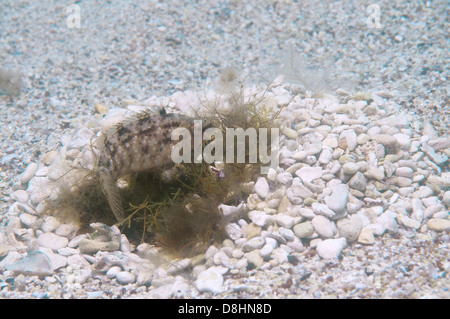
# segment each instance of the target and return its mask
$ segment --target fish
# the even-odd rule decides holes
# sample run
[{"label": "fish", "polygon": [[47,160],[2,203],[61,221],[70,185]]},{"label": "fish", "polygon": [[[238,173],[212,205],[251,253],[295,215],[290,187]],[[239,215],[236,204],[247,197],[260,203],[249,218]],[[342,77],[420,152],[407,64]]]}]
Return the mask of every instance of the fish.
[{"label": "fish", "polygon": [[165,166],[173,162],[171,156],[172,148],[178,141],[171,138],[172,132],[178,128],[187,128],[192,133],[194,129],[194,118],[178,114],[161,112],[156,114],[146,112],[140,114],[134,119],[126,121],[117,125],[111,134],[105,134],[103,142],[103,147],[99,155],[98,168],[98,173],[102,190],[115,217],[119,222],[124,219],[124,215],[120,193],[117,183],[118,179],[130,174],[154,170]]}]

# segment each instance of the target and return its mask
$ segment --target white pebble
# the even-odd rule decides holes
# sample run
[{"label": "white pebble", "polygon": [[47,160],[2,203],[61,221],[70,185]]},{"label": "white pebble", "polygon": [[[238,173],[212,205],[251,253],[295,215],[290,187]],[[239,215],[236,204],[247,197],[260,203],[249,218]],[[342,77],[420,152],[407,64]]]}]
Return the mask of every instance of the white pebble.
[{"label": "white pebble", "polygon": [[349,187],[360,191],[363,192],[365,191],[367,185],[366,180],[366,179],[363,173],[359,172],[357,172],[350,180],[348,183]]},{"label": "white pebble", "polygon": [[304,182],[310,182],[322,176],[323,172],[321,167],[303,167],[295,172],[296,175]]},{"label": "white pebble", "polygon": [[133,274],[127,271],[121,271],[116,274],[116,278],[117,282],[123,285],[134,283],[136,279],[136,276]]},{"label": "white pebble", "polygon": [[48,233],[53,232],[59,227],[60,223],[57,218],[52,216],[47,216],[49,217],[45,217],[45,219],[44,223],[41,228],[44,233]]},{"label": "white pebble", "polygon": [[339,220],[337,223],[337,227],[338,231],[340,237],[345,237],[348,242],[352,242],[358,239],[358,237],[360,234],[363,224],[361,219],[356,215],[355,215],[351,217],[352,218]]},{"label": "white pebble", "polygon": [[[308,197],[312,197],[314,195],[308,188],[304,186],[298,177],[294,178],[291,187],[286,192],[286,194],[291,202],[295,202],[295,197],[299,197],[304,199]],[[292,196],[289,195],[293,194],[292,195]]]},{"label": "white pebble", "polygon": [[349,151],[353,151],[356,148],[357,144],[357,136],[354,130],[347,130],[345,136],[347,142],[347,146]]},{"label": "white pebble", "polygon": [[272,253],[271,257],[273,261],[277,264],[282,264],[288,261],[288,254],[285,250],[280,248],[276,248]]},{"label": "white pebble", "polygon": [[278,182],[279,182],[284,185],[290,185],[293,179],[292,174],[287,172],[282,173],[278,174],[277,178]]},{"label": "white pebble", "polygon": [[413,177],[414,172],[412,168],[408,167],[398,167],[395,171],[395,175],[402,177],[411,178]]},{"label": "white pebble", "polygon": [[268,232],[266,236],[268,236],[265,238],[270,238],[275,239],[277,243],[284,244],[286,244],[286,239],[278,232],[280,231],[271,231],[273,232]]},{"label": "white pebble", "polygon": [[249,252],[253,250],[262,248],[264,246],[265,242],[264,238],[260,237],[254,237],[249,240],[242,246],[242,250],[245,252]]},{"label": "white pebble", "polygon": [[265,213],[266,212],[260,211],[250,211],[248,216],[253,223],[258,226],[263,227],[273,223],[274,219],[274,217]]},{"label": "white pebble", "polygon": [[76,249],[68,247],[63,247],[65,248],[62,248],[57,251],[59,255],[64,256],[66,257],[75,255],[79,254],[79,251]]},{"label": "white pebble", "polygon": [[201,272],[198,276],[196,283],[196,287],[199,292],[210,292],[214,294],[220,294],[223,290],[223,282],[224,280],[222,275],[217,271],[211,267],[205,271]]},{"label": "white pebble", "polygon": [[450,140],[448,137],[444,137],[444,136],[442,137],[428,141],[428,145],[432,146],[435,151],[439,151],[443,149],[450,148]]},{"label": "white pebble", "polygon": [[247,268],[248,264],[248,260],[246,258],[242,258],[238,260],[237,260],[234,265],[234,266],[236,269],[240,269],[242,270]]},{"label": "white pebble", "polygon": [[410,149],[409,148],[411,143],[410,138],[408,135],[402,133],[398,133],[393,135],[396,140],[398,145],[402,148],[406,150]]},{"label": "white pebble", "polygon": [[70,241],[67,246],[73,248],[79,246],[80,242],[87,238],[87,236],[86,234],[82,234],[80,235],[79,235],[70,240]]},{"label": "white pebble", "polygon": [[38,168],[38,164],[36,163],[33,163],[29,164],[23,173],[19,175],[19,179],[20,183],[25,184],[32,179],[36,172]]},{"label": "white pebble", "polygon": [[295,237],[294,238],[293,240],[288,242],[287,245],[290,248],[294,251],[296,252],[300,252],[304,251],[304,247],[301,240],[299,238]]},{"label": "white pebble", "polygon": [[316,248],[319,256],[324,259],[331,259],[339,256],[343,248],[345,247],[347,243],[345,239],[346,238],[341,238],[337,239],[327,239],[322,241],[318,243]]},{"label": "white pebble", "polygon": [[219,251],[217,247],[213,246],[210,246],[207,250],[204,255],[205,259],[205,260],[209,260],[209,259],[213,258],[214,255]]},{"label": "white pebble", "polygon": [[321,154],[320,155],[318,160],[320,164],[325,165],[329,164],[331,162],[332,158],[332,150],[328,148],[324,148]]},{"label": "white pebble", "polygon": [[307,219],[311,219],[315,217],[315,215],[312,209],[304,207],[300,207],[302,208],[296,208],[295,211],[298,212],[299,215]]},{"label": "white pebble", "polygon": [[52,253],[54,252],[50,249],[48,248],[41,248],[43,247],[39,248],[39,251],[42,252],[47,255],[50,260],[53,270],[56,270],[60,268],[68,266],[67,265],[67,258],[56,253]]},{"label": "white pebble", "polygon": [[17,202],[18,203],[12,204],[14,205],[22,212],[35,216],[39,216],[38,214],[33,208],[26,204]]},{"label": "white pebble", "polygon": [[371,137],[375,136],[375,135],[380,133],[381,132],[381,128],[378,126],[372,126],[367,132],[367,134]]},{"label": "white pebble", "polygon": [[315,156],[313,156],[320,153],[322,149],[322,144],[320,143],[312,143],[314,144],[307,145],[305,148],[306,154],[307,152],[308,157],[312,156],[314,159],[314,161],[316,160]]},{"label": "white pebble", "polygon": [[332,210],[325,204],[314,202],[316,203],[313,203],[311,207],[312,207],[313,211],[316,215],[321,215],[330,218],[334,216],[335,216],[336,213]]},{"label": "white pebble", "polygon": [[346,208],[347,202],[348,202],[349,192],[348,188],[344,185],[341,184],[336,186],[332,188],[332,195],[328,197],[325,198],[325,201],[328,207],[336,213],[338,214],[344,212]]},{"label": "white pebble", "polygon": [[326,147],[324,146],[334,149],[338,147],[338,138],[334,135],[336,134],[329,134],[322,142],[323,146]]},{"label": "white pebble", "polygon": [[432,196],[432,194],[429,194],[430,197],[424,198],[421,199],[422,202],[427,208],[432,206],[437,205],[439,204],[439,200],[437,196]]},{"label": "white pebble", "polygon": [[226,253],[222,251],[219,251],[219,252],[215,254],[213,259],[215,264],[218,265],[222,265],[226,267],[231,269],[234,268],[234,264]]},{"label": "white pebble", "polygon": [[450,175],[446,174],[442,174],[442,176],[432,175],[431,175],[427,178],[427,182],[431,184],[434,184],[442,189],[446,189],[450,188]]},{"label": "white pebble", "polygon": [[10,196],[12,199],[21,203],[27,203],[29,199],[29,195],[27,191],[23,190],[18,190],[14,192],[13,192]]},{"label": "white pebble", "polygon": [[38,224],[38,217],[30,214],[24,213],[23,212],[20,216],[20,221],[28,228],[36,228],[36,226],[41,226],[39,225],[43,222],[40,219]]},{"label": "white pebble", "polygon": [[352,175],[359,171],[360,167],[359,164],[351,162],[347,162],[349,163],[345,163],[342,167],[343,171],[347,174]]},{"label": "white pebble", "polygon": [[443,201],[447,207],[450,207],[450,191],[446,191],[448,192],[445,192],[443,197]]},{"label": "white pebble", "polygon": [[132,250],[129,242],[128,239],[125,234],[121,234],[120,243],[120,250],[123,252],[128,253]]},{"label": "white pebble", "polygon": [[363,174],[368,178],[370,178],[375,179],[379,181],[383,181],[384,177],[385,177],[383,169],[376,167],[371,167]]},{"label": "white pebble", "polygon": [[259,177],[257,181],[254,186],[254,189],[256,193],[261,199],[265,199],[268,195],[270,190],[269,187],[269,185],[267,181],[264,177]]},{"label": "white pebble", "polygon": [[357,139],[357,143],[360,145],[365,144],[370,139],[369,135],[365,134],[366,133],[362,133],[358,135]]},{"label": "white pebble", "polygon": [[266,245],[271,245],[273,248],[274,250],[277,246],[278,248],[278,243],[276,239],[271,237],[265,237]]},{"label": "white pebble", "polygon": [[433,191],[430,187],[426,186],[420,186],[418,190],[414,192],[412,196],[415,198],[424,199],[425,199],[433,195]]},{"label": "white pebble", "polygon": [[239,213],[242,212],[244,205],[244,203],[242,203],[237,206],[233,206],[222,204],[218,206],[219,210],[225,218],[225,219],[229,220],[233,220],[239,217]]},{"label": "white pebble", "polygon": [[58,153],[56,150],[55,150],[48,152],[41,156],[40,161],[41,163],[45,165],[49,165],[51,164]]},{"label": "white pebble", "polygon": [[259,251],[260,255],[265,259],[267,259],[272,253],[274,249],[273,245],[269,243],[266,243]]},{"label": "white pebble", "polygon": [[396,233],[398,230],[398,225],[396,220],[397,214],[389,210],[387,211],[376,218],[375,224],[371,225],[371,226],[375,225],[377,226],[371,228],[374,234],[379,236],[381,235],[387,230],[392,233]]},{"label": "white pebble", "polygon": [[294,152],[291,154],[291,158],[297,161],[301,161],[300,162],[305,160],[307,156],[307,153],[304,151],[296,151],[298,152]]},{"label": "white pebble", "polygon": [[72,239],[76,234],[79,228],[79,227],[77,224],[73,223],[64,223],[66,224],[62,224],[55,230],[55,234],[59,236],[66,237],[69,239]]},{"label": "white pebble", "polygon": [[287,127],[284,127],[282,131],[283,134],[290,139],[291,139],[295,140],[298,136],[298,135],[297,131],[294,130]]},{"label": "white pebble", "polygon": [[432,205],[426,208],[423,213],[423,217],[429,219],[427,218],[431,218],[436,213],[445,209],[443,205],[439,204],[435,204],[437,205]]},{"label": "white pebble", "polygon": [[418,229],[421,225],[422,224],[418,221],[401,214],[399,214],[397,218],[398,223],[408,228]]},{"label": "white pebble", "polygon": [[39,246],[52,249],[54,251],[56,251],[67,246],[68,242],[68,239],[64,237],[59,236],[53,233],[42,233],[37,239]]},{"label": "white pebble", "polygon": [[333,228],[330,221],[325,217],[320,215],[314,217],[311,222],[316,232],[321,236],[327,238],[332,238],[334,234],[333,229]]},{"label": "white pebble", "polygon": [[278,95],[277,94],[274,98],[276,99],[279,106],[283,106],[289,104],[289,103],[291,100],[291,98],[289,94],[287,92],[286,94]]},{"label": "white pebble", "polygon": [[448,219],[450,215],[448,211],[440,211],[436,213],[433,216],[433,218],[440,219]]},{"label": "white pebble", "polygon": [[424,214],[424,207],[421,200],[417,198],[413,198],[411,201],[412,207],[412,213],[411,217],[416,220],[420,222],[422,222],[422,221]]},{"label": "white pebble", "polygon": [[232,240],[236,240],[244,236],[240,226],[238,224],[234,223],[231,223],[226,226],[226,231],[228,235]]},{"label": "white pebble", "polygon": [[377,134],[371,137],[378,143],[381,144],[386,147],[390,148],[394,148],[397,143],[397,139],[392,136],[388,134]]},{"label": "white pebble", "polygon": [[275,215],[275,220],[277,223],[279,225],[286,228],[291,228],[294,224],[294,218],[288,215],[282,213]]},{"label": "white pebble", "polygon": [[433,218],[429,220],[427,224],[428,229],[439,232],[446,231],[450,231],[450,220]]},{"label": "white pebble", "polygon": [[36,207],[36,213],[40,216],[41,216],[49,210],[51,205],[48,202],[44,201],[45,202],[40,202]]},{"label": "white pebble", "polygon": [[280,227],[279,230],[280,235],[285,239],[288,241],[293,241],[295,238],[294,232],[290,229],[284,228],[285,227]]},{"label": "white pebble", "polygon": [[268,180],[274,182],[275,180],[276,182],[277,174],[276,170],[271,167],[271,169],[270,167],[267,174],[267,178]]},{"label": "white pebble", "polygon": [[264,261],[261,255],[259,250],[254,250],[250,252],[245,254],[245,257],[249,264],[253,265],[254,267],[259,268],[263,265]]}]

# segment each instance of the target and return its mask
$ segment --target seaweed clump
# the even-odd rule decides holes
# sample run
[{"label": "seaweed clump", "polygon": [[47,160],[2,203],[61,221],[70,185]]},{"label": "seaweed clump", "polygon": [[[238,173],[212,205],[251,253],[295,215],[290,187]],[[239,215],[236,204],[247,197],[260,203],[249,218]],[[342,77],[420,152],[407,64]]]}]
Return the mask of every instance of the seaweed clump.
[{"label": "seaweed clump", "polygon": [[[219,208],[220,204],[236,205],[245,200],[251,190],[251,182],[255,180],[260,173],[261,161],[250,162],[249,140],[244,149],[244,161],[239,161],[238,156],[242,157],[235,146],[234,161],[216,161],[212,163],[192,161],[188,163],[171,163],[155,169],[133,173],[121,178],[117,181],[125,214],[124,220],[117,222],[102,191],[96,167],[91,171],[73,187],[62,191],[57,209],[60,216],[74,214],[83,231],[91,222],[100,222],[111,225],[116,224],[135,245],[144,242],[161,245],[177,256],[190,256],[200,253],[213,242],[221,242],[226,236],[225,228],[226,222]],[[234,73],[227,71],[229,76],[222,75],[221,80],[225,91],[212,103],[207,101],[193,119],[200,119],[207,124],[205,128],[213,127],[225,136],[228,128],[271,128],[276,126],[276,119],[279,113],[274,111],[264,102],[265,91],[258,98],[254,96],[245,98],[243,87],[234,85]],[[202,141],[202,149],[217,138],[214,134],[209,141]],[[215,148],[215,152],[226,152],[226,146],[224,142],[221,150]],[[195,157],[192,150],[191,158]]]}]

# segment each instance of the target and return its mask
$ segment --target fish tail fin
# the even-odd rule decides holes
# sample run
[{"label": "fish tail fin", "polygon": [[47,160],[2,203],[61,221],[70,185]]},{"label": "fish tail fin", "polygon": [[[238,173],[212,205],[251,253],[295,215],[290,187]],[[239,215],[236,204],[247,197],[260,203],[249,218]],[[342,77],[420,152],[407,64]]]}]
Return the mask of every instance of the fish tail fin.
[{"label": "fish tail fin", "polygon": [[110,173],[106,170],[100,170],[100,178],[102,189],[104,193],[107,198],[108,203],[116,219],[120,222],[124,219],[124,215],[123,210],[121,198],[119,191],[119,189],[116,184]]}]

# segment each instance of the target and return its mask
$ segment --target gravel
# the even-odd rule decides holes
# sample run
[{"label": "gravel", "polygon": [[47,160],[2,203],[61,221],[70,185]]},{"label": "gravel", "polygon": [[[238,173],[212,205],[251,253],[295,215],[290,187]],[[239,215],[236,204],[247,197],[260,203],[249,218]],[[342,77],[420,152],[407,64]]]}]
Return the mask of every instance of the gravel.
[{"label": "gravel", "polygon": [[[171,3],[128,1],[81,3],[81,29],[67,27],[67,6],[53,1],[9,1],[2,6],[0,54],[1,67],[21,72],[25,87],[19,95],[0,95],[0,224],[0,297],[5,298],[404,298],[449,298],[450,173],[447,166],[450,154],[448,93],[449,43],[445,36],[447,1],[424,2],[379,1],[381,28],[370,28],[366,6],[349,1],[331,3],[283,1],[272,2],[244,1]],[[195,102],[198,92],[209,93],[221,68],[234,65],[250,92],[259,92],[275,80],[267,94],[284,110],[280,113],[281,131],[280,167],[255,182],[255,191],[241,207],[224,206],[230,238],[209,249],[203,257],[166,261],[163,249],[146,244],[135,247],[113,227],[93,226],[103,236],[87,237],[86,232],[46,214],[45,200],[58,198],[53,186],[80,156],[82,165],[94,165],[86,149],[101,126],[107,126],[143,105],[179,107]],[[297,73],[290,71],[291,61]]]}]

